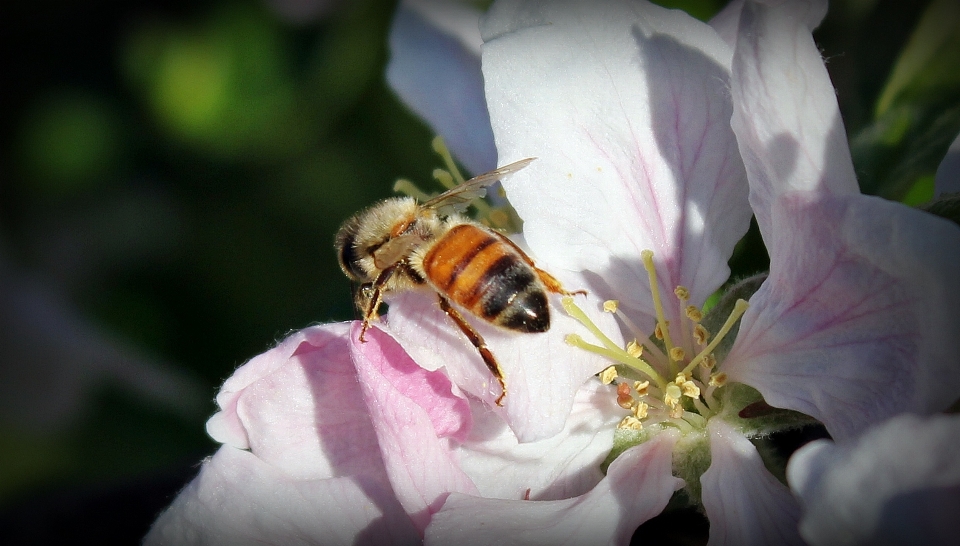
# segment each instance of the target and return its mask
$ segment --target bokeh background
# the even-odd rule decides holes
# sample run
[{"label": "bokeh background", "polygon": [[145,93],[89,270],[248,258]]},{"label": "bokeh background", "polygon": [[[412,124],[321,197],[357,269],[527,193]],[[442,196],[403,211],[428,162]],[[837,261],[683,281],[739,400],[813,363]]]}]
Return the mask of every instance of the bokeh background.
[{"label": "bokeh background", "polygon": [[[393,181],[402,175],[430,188],[430,172],[441,163],[429,147],[433,133],[392,94],[384,79],[388,33],[395,2],[384,0],[93,0],[86,2],[40,0],[0,5],[3,98],[0,104],[0,527],[0,543],[43,544],[79,539],[102,543],[136,543],[159,512],[197,471],[199,461],[217,448],[203,430],[218,386],[235,368],[288,333],[312,323],[354,318],[350,285],[338,269],[332,247],[333,233],[347,216],[390,193]],[[816,36],[835,84],[863,191],[916,205],[931,199],[934,171],[960,127],[960,9],[955,1],[852,0],[835,2]],[[744,239],[731,263],[736,276],[765,270],[766,256],[755,229]],[[722,0],[661,1],[706,20],[724,5]]]}]

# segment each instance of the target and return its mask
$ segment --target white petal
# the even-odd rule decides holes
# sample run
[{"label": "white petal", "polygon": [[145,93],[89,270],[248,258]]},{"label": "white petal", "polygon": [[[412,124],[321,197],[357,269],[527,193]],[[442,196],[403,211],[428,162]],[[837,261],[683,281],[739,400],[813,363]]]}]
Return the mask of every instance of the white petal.
[{"label": "white petal", "polygon": [[441,0],[407,0],[399,6],[393,20],[389,38],[391,57],[386,72],[387,81],[404,102],[425,120],[436,133],[443,137],[448,147],[470,172],[477,174],[495,169],[497,156],[484,95],[480,61],[479,11],[466,4]]},{"label": "white petal", "polygon": [[[423,292],[413,292],[399,295],[389,300],[390,307],[387,328],[419,365],[429,370],[443,368],[459,388],[487,402],[495,413],[505,419],[522,443],[551,437],[562,429],[577,391],[586,380],[609,365],[606,359],[568,345],[565,341],[566,335],[573,332],[581,334],[587,341],[594,342],[592,337],[581,324],[565,314],[556,296],[551,297],[551,326],[548,332],[540,334],[524,334],[508,331],[479,320],[466,311],[461,312],[482,336],[503,369],[507,385],[507,395],[503,400],[503,409],[492,404],[500,393],[500,386],[483,362],[478,352],[453,322],[439,309],[435,295]],[[615,343],[623,345],[615,319],[608,313],[600,312],[600,303],[593,297],[576,296],[575,301]]]},{"label": "white petal", "polygon": [[807,0],[772,3],[746,2],[742,11],[731,81],[734,109],[732,122],[750,181],[750,199],[765,241],[770,249],[770,210],[779,194],[794,190],[815,190],[826,193],[845,194],[859,191],[834,89],[811,34],[826,12],[826,0]]},{"label": "white petal", "polygon": [[797,530],[800,510],[797,502],[785,485],[779,482],[765,467],[755,447],[739,432],[719,419],[712,419],[708,426],[711,449],[711,465],[701,477],[703,505],[710,523],[709,546],[729,545],[733,546],[797,545],[803,545]]},{"label": "white petal", "polygon": [[661,512],[673,494],[684,483],[671,475],[672,449],[679,434],[671,431],[662,433],[645,443],[627,450],[610,465],[607,476],[593,489],[580,497],[550,501],[516,500],[496,500],[457,494],[451,495],[426,531],[425,543],[429,545],[458,544],[476,546],[487,544],[544,545],[629,544],[632,534],[640,524]]},{"label": "white petal", "polygon": [[599,467],[612,447],[614,429],[626,412],[616,404],[616,390],[597,381],[590,381],[578,392],[571,412],[562,430],[556,435],[534,442],[520,443],[499,416],[475,405],[473,414],[475,419],[471,434],[458,450],[461,466],[477,485],[481,496],[488,498],[550,500],[573,497],[583,494],[596,485],[603,476]]},{"label": "white petal", "polygon": [[834,439],[843,440],[861,433],[867,427],[900,412],[938,412],[953,403],[960,391],[960,368],[956,361],[960,350],[960,294],[955,285],[960,276],[960,228],[946,220],[882,199],[858,195],[832,198],[800,193],[782,197],[774,208],[770,276],[751,300],[751,308],[744,314],[737,340],[721,366],[731,379],[756,387],[771,405],[800,411],[824,423]]},{"label": "white petal", "polygon": [[508,197],[524,220],[524,234],[534,254],[549,270],[591,271],[601,279],[592,289],[602,299],[618,299],[641,318],[653,316],[646,272],[639,259],[642,249],[654,250],[665,295],[681,284],[691,289],[693,303],[699,304],[728,277],[727,259],[749,224],[745,176],[729,121],[732,110],[727,86],[732,51],[709,26],[682,13],[646,3],[617,1],[518,2],[496,2],[484,22],[483,68],[488,102],[501,162],[537,156],[531,165],[504,182]]},{"label": "white petal", "polygon": [[419,544],[419,536],[387,485],[363,479],[339,478],[312,480],[297,480],[266,464],[251,453],[224,445],[212,459],[205,462],[198,477],[181,492],[173,503],[157,520],[144,541],[147,546],[288,544],[292,545]]},{"label": "white petal", "polygon": [[937,170],[935,178],[935,195],[938,196],[945,194],[960,192],[960,133],[952,143]]},{"label": "white petal", "polygon": [[940,544],[954,543],[960,532],[960,467],[960,416],[952,415],[923,419],[912,416],[897,417],[868,431],[856,443],[842,446],[823,440],[806,445],[793,455],[787,468],[788,478],[792,488],[800,497],[805,509],[800,528],[803,537],[813,546]]},{"label": "white petal", "polygon": [[733,49],[736,45],[738,31],[739,21],[745,0],[732,0],[718,13],[709,21],[710,26],[714,28],[723,40]]}]

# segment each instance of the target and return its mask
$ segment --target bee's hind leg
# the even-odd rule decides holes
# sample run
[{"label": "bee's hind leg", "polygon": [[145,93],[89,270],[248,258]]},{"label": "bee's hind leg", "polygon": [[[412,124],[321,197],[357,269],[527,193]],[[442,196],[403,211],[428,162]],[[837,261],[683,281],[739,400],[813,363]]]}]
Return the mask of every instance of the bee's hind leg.
[{"label": "bee's hind leg", "polygon": [[495,401],[497,406],[502,406],[502,401],[506,395],[507,391],[502,369],[493,354],[488,348],[482,335],[471,325],[466,320],[450,303],[444,296],[438,294],[440,308],[459,328],[478,351],[485,364],[501,386],[502,392]]},{"label": "bee's hind leg", "polygon": [[369,327],[371,322],[378,319],[378,310],[382,302],[383,294],[383,287],[392,276],[399,266],[395,264],[382,270],[373,283],[362,287],[357,299],[357,305],[363,310],[363,321],[358,341],[365,342],[365,334]]}]

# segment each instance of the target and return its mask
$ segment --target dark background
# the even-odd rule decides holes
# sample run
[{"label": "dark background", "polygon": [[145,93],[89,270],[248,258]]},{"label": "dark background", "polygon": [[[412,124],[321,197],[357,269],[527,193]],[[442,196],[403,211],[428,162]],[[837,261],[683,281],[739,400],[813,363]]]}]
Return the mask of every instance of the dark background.
[{"label": "dark background", "polygon": [[[441,162],[430,150],[431,132],[393,96],[383,78],[393,1],[68,1],[6,2],[0,9],[3,97],[0,110],[0,543],[43,544],[85,537],[95,542],[135,543],[158,513],[217,446],[203,431],[218,386],[239,365],[291,331],[312,323],[353,318],[351,287],[338,269],[332,249],[333,232],[348,215],[389,194],[394,180],[402,175],[429,187],[431,170]],[[957,35],[936,42],[937,55],[908,67],[907,76],[891,76],[905,46],[931,32],[915,30],[929,2],[878,1],[836,2],[817,35],[837,90],[862,187],[868,192],[918,205],[932,196],[932,174],[960,126]],[[755,230],[744,239],[732,261],[735,276],[765,270],[766,257]],[[719,10],[723,1],[672,2],[704,20]]]}]

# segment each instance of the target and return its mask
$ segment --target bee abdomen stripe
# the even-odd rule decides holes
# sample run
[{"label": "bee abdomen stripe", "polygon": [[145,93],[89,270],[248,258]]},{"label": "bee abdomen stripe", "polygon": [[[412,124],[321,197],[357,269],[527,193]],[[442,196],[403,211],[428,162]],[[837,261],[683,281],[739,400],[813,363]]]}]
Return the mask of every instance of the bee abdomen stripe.
[{"label": "bee abdomen stripe", "polygon": [[498,316],[511,305],[519,294],[530,289],[531,285],[535,282],[535,278],[531,271],[521,262],[519,258],[511,254],[505,254],[487,269],[481,279],[476,286],[476,292],[471,299],[474,302],[480,300],[479,314],[489,320]]},{"label": "bee abdomen stripe", "polygon": [[434,246],[424,258],[423,267],[427,274],[440,289],[450,290],[459,276],[484,249],[497,242],[495,238],[470,225],[461,225],[454,228],[438,242]]}]

